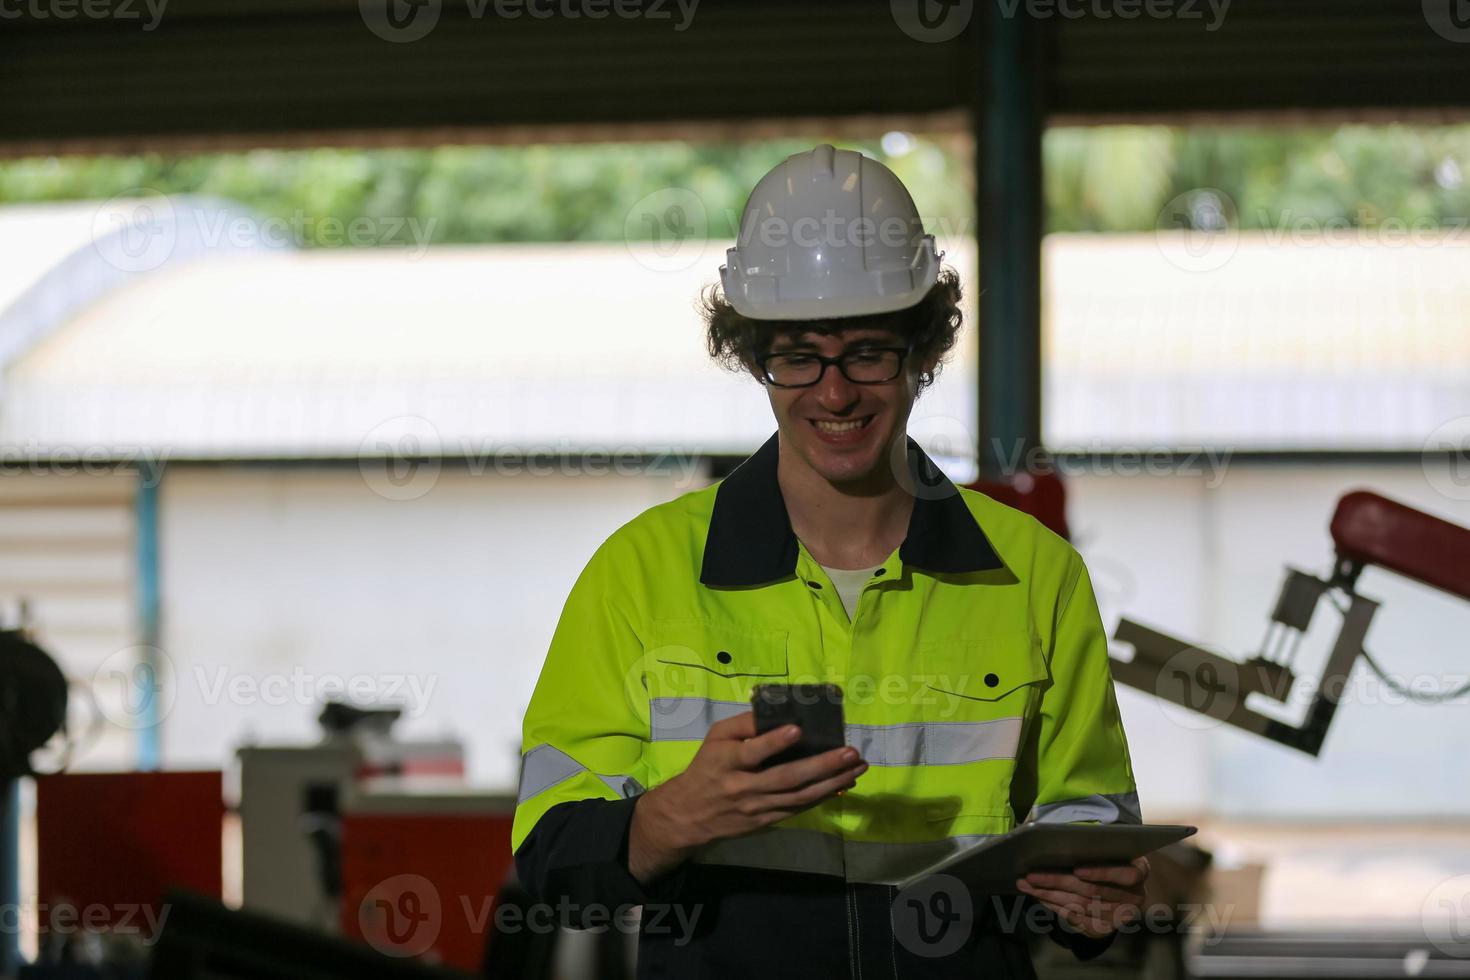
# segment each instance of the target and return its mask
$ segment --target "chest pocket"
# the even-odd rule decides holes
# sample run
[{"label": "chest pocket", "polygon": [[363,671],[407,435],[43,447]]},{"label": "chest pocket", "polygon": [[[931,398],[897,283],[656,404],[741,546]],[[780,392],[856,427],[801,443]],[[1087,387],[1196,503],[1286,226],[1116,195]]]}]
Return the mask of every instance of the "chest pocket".
[{"label": "chest pocket", "polygon": [[753,684],[782,682],[788,675],[787,650],[788,631],[783,630],[690,620],[656,620],[653,625],[653,647],[649,652],[650,697],[705,697],[717,700],[748,701]]},{"label": "chest pocket", "polygon": [[919,657],[931,695],[926,720],[975,721],[1012,717],[1023,718],[1033,711],[1041,692],[1050,686],[1050,675],[1038,638],[1028,632],[1019,631],[988,636],[962,637],[923,643],[919,649]]}]

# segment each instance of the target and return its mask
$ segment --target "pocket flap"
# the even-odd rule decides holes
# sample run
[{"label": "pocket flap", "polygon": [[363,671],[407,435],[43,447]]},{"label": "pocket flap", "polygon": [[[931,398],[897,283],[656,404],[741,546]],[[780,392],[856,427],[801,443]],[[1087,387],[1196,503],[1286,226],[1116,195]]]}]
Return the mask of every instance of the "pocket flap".
[{"label": "pocket flap", "polygon": [[919,653],[928,684],[936,689],[983,701],[996,701],[1025,686],[1049,682],[1050,677],[1039,639],[1030,633],[1020,631],[990,636],[953,638],[921,644]]},{"label": "pocket flap", "polygon": [[722,676],[783,676],[787,674],[787,631],[783,630],[712,623],[704,620],[658,620],[653,623],[654,645],[651,656],[660,662],[701,668]]}]

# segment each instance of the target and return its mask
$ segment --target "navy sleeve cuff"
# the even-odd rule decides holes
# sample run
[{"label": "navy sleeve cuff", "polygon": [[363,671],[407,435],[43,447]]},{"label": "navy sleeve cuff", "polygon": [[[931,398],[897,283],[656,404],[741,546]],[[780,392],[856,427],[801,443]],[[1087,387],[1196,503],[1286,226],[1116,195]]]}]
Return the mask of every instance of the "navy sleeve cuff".
[{"label": "navy sleeve cuff", "polygon": [[568,925],[576,926],[591,905],[611,909],[623,906],[675,901],[682,889],[687,875],[687,863],[644,885],[628,871],[628,837],[638,797],[616,800],[591,799],[558,804],[542,816],[515,855],[517,873],[529,892],[540,901],[555,903],[569,910]]}]

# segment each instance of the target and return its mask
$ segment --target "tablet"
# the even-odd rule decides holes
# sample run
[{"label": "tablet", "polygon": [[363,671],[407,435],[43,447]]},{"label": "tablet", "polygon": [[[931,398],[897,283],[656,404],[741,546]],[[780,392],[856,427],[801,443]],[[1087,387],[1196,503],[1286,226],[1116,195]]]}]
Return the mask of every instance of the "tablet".
[{"label": "tablet", "polygon": [[982,841],[952,854],[902,881],[900,887],[906,888],[934,875],[947,874],[964,882],[974,891],[986,893],[1016,893],[1015,881],[1031,871],[1070,871],[1074,868],[1129,863],[1133,859],[1197,833],[1195,826],[1155,824],[1078,824],[1029,822],[1006,834]]}]

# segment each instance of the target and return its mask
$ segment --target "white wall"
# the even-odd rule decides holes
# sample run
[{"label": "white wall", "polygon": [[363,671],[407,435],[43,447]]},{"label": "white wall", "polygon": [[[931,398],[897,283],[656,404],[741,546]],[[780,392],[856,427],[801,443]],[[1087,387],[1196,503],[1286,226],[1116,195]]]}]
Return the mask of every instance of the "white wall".
[{"label": "white wall", "polygon": [[[240,740],[294,741],[315,739],[315,697],[297,697],[296,667],[316,678],[351,677],[401,698],[424,691],[399,729],[405,735],[432,737],[454,732],[467,742],[472,779],[511,788],[516,778],[521,717],[567,592],[594,548],[618,526],[647,507],[683,492],[675,474],[639,476],[478,476],[446,465],[426,493],[411,500],[389,500],[375,492],[353,464],[336,468],[174,468],[164,482],[162,542],[164,646],[175,668],[177,694],[164,727],[164,759],[169,767],[224,764]],[[234,696],[218,685],[222,677],[240,686]]]},{"label": "white wall", "polygon": [[[592,549],[628,517],[687,488],[672,477],[478,477],[446,466],[427,494],[399,502],[376,495],[354,465],[337,468],[174,468],[163,485],[164,644],[179,677],[163,740],[167,765],[222,764],[243,737],[298,740],[314,737],[313,700],[265,705],[259,697],[211,696],[222,670],[238,683],[291,678],[293,667],[390,684],[403,675],[430,692],[426,707],[402,731],[429,736],[453,731],[468,741],[473,778],[508,786],[513,782],[520,719],[566,593]],[[1274,465],[1237,463],[1216,486],[1210,475],[1135,476],[1075,474],[1068,477],[1074,537],[1088,560],[1110,631],[1121,614],[1177,635],[1245,655],[1259,644],[1286,564],[1321,573],[1333,559],[1327,527],[1338,495],[1365,486],[1470,526],[1470,504],[1438,495],[1416,464]],[[1223,817],[1457,816],[1470,810],[1470,767],[1463,750],[1469,697],[1437,709],[1391,702],[1371,684],[1352,687],[1317,761],[1227,728],[1204,728],[1125,687],[1120,694],[1148,818],[1210,813]],[[1470,605],[1371,569],[1360,581],[1361,590],[1386,602],[1369,635],[1372,650],[1389,670],[1433,674],[1442,685],[1470,671]],[[1323,606],[1300,666],[1319,664],[1336,614]]]}]

